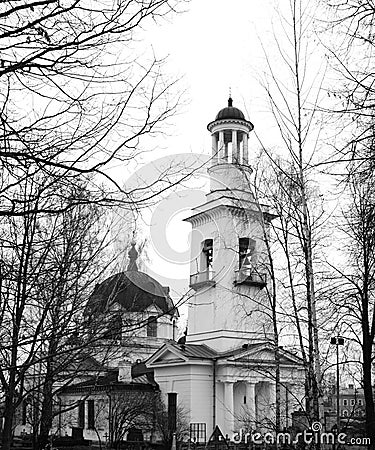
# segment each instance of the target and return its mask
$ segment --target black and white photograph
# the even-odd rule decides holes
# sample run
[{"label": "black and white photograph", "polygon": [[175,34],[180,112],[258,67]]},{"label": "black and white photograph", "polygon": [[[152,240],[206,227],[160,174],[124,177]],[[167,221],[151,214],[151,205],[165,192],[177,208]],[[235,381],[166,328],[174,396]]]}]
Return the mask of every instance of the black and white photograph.
[{"label": "black and white photograph", "polygon": [[375,0],[0,0],[0,450],[375,450]]}]

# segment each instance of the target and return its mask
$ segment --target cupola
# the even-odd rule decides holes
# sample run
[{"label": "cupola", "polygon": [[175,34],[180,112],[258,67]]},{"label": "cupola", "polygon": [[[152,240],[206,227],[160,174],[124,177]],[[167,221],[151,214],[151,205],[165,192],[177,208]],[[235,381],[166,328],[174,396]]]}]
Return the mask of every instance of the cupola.
[{"label": "cupola", "polygon": [[224,191],[234,193],[237,198],[242,199],[251,197],[249,190],[249,180],[252,170],[249,164],[249,153],[248,146],[249,134],[254,128],[253,124],[245,118],[244,113],[238,108],[233,106],[233,99],[229,97],[227,106],[218,112],[214,121],[210,122],[207,127],[211,134],[212,138],[212,155],[211,166],[208,170],[210,177],[210,192],[207,197],[210,199],[218,193],[222,195]]},{"label": "cupola", "polygon": [[213,165],[219,163],[227,163],[248,165],[248,136],[254,127],[250,121],[246,120],[243,112],[238,108],[233,106],[233,99],[229,97],[228,102],[228,106],[220,110],[217,114],[215,120],[209,123],[207,127],[212,136],[212,151]]}]

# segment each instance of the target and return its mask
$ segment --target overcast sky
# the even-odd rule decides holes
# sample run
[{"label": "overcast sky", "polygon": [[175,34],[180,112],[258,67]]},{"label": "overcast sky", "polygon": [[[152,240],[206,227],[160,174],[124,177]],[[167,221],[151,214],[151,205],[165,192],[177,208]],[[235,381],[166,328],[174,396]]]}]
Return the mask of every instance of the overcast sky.
[{"label": "overcast sky", "polygon": [[[220,109],[226,106],[230,87],[234,102],[254,124],[257,134],[267,142],[272,143],[273,128],[267,108],[266,95],[259,82],[266,67],[262,45],[270,51],[269,42],[275,43],[274,32],[277,27],[277,16],[274,10],[275,1],[270,0],[191,0],[186,12],[175,17],[171,23],[164,23],[146,32],[147,44],[152,47],[159,58],[169,55],[166,69],[171,76],[183,76],[180,86],[186,89],[187,104],[183,107],[180,115],[174,118],[170,136],[159,139],[156,146],[164,147],[159,156],[178,153],[209,154],[211,143],[210,135],[206,127]],[[187,194],[184,186],[184,201],[172,194],[155,210],[146,215],[142,238],[148,238],[147,255],[150,260],[143,265],[143,269],[162,283],[170,286],[175,298],[187,290],[189,275],[189,225],[181,221],[189,214],[186,209],[204,201],[204,187],[192,186],[192,195]],[[250,156],[260,147],[253,132],[249,142]],[[163,214],[168,216],[166,220],[159,220]],[[146,164],[140,171],[150,169]]]}]

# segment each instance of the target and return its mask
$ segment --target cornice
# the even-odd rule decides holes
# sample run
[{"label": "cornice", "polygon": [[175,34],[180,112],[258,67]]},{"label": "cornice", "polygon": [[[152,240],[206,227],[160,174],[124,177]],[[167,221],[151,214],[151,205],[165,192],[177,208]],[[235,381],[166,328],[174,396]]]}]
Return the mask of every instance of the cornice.
[{"label": "cornice", "polygon": [[211,122],[207,125],[207,127],[208,131],[212,132],[212,128],[216,127],[214,126],[220,125],[231,124],[231,125],[235,124],[244,126],[249,132],[253,130],[254,129],[254,125],[249,121],[241,119],[219,119]]},{"label": "cornice", "polygon": [[194,227],[201,226],[212,221],[222,218],[227,217],[234,217],[238,218],[242,220],[248,221],[252,218],[260,217],[261,212],[244,208],[233,206],[235,205],[217,205],[210,209],[205,211],[199,212],[193,216],[192,216],[183,220],[190,222]]}]

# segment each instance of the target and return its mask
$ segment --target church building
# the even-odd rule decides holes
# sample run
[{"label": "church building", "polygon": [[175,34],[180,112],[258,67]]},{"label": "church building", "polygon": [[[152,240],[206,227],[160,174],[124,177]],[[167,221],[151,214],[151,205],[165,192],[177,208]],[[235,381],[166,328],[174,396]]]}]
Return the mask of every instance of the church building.
[{"label": "church building", "polygon": [[[249,164],[249,135],[254,125],[246,119],[242,111],[233,106],[233,101],[229,97],[228,106],[219,111],[214,121],[210,122],[207,127],[212,137],[212,157],[208,172],[210,179],[210,190],[206,197],[206,202],[193,210],[191,216],[186,219],[192,226],[190,289],[192,294],[189,304],[187,337],[177,343],[169,340],[146,361],[147,367],[153,368],[155,380],[164,394],[176,393],[179,404],[189,411],[190,425],[190,437],[197,442],[206,441],[217,424],[224,435],[231,436],[242,429],[273,430],[275,423],[276,379],[275,349],[269,297],[270,290],[268,258],[265,240],[269,233],[270,221],[275,218],[266,206],[258,203],[252,192],[250,177],[252,170]],[[279,347],[280,360],[281,412],[282,427],[291,425],[291,413],[302,406],[303,369],[299,357]]]},{"label": "church building", "polygon": [[[148,415],[160,393],[169,410],[182,410],[188,422],[191,440],[198,443],[206,442],[217,425],[225,436],[252,430],[271,431],[275,428],[276,386],[276,353],[270,301],[269,257],[265,243],[270,231],[270,222],[275,218],[267,206],[258,202],[251,186],[251,167],[249,163],[249,138],[253,125],[229,98],[228,103],[207,126],[212,138],[212,155],[209,169],[210,187],[205,203],[195,208],[186,220],[191,224],[192,230],[188,329],[186,335],[177,341],[177,322],[179,314],[169,294],[169,288],[138,269],[135,242],[130,246],[128,270],[113,275],[96,285],[87,303],[85,315],[101,323],[101,330],[93,330],[98,336],[98,351],[88,357],[81,374],[64,386],[56,386],[56,404],[58,408],[54,433],[59,436],[73,436],[77,431],[83,439],[114,441],[116,417],[123,419],[123,408],[131,403],[139,409],[128,423],[141,429],[146,438],[156,437],[155,412],[152,421]],[[304,373],[300,358],[283,348],[279,349],[281,427],[290,427],[292,413],[302,407]],[[15,434],[30,433],[34,423],[32,402],[22,404],[22,417]],[[126,439],[127,431],[116,439]],[[28,407],[32,413],[28,422]]]}]

